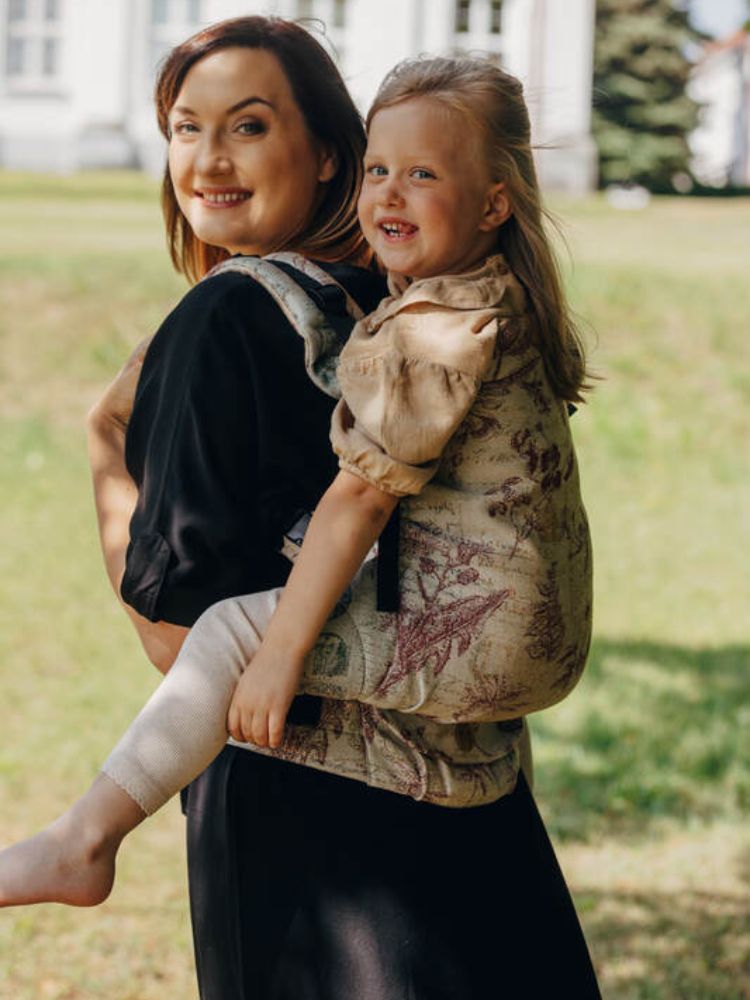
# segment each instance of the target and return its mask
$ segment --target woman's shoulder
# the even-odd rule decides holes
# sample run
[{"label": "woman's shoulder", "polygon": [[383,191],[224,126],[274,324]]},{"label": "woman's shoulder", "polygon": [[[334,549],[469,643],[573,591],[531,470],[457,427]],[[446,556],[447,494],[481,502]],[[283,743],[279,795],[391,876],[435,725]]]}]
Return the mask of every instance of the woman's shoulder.
[{"label": "woman's shoulder", "polygon": [[154,338],[148,354],[174,365],[199,356],[248,357],[260,339],[279,338],[283,340],[292,332],[282,311],[275,300],[261,284],[244,274],[228,271],[203,279],[190,288],[165,319]]},{"label": "woman's shoulder", "polygon": [[[167,319],[171,322],[188,323],[193,331],[193,336],[199,336],[210,327],[215,332],[215,326],[246,329],[249,324],[261,331],[278,326],[286,328],[289,324],[279,303],[263,282],[246,271],[235,271],[226,269],[201,280],[186,293]],[[321,263],[321,267],[350,294],[364,312],[372,311],[385,293],[385,279],[373,271],[347,264],[335,264]],[[315,280],[286,266],[285,271],[292,274],[303,291],[315,290]]]},{"label": "woman's shoulder", "polygon": [[[168,371],[170,375],[216,364],[235,366],[243,371],[261,366],[267,371],[269,363],[280,374],[287,371],[304,373],[302,340],[272,293],[259,281],[246,272],[227,270],[203,279],[189,289],[164,321],[154,337],[147,356],[146,369]],[[383,279],[376,273],[346,264],[323,264],[324,269],[345,288],[366,313],[380,300],[384,287]],[[316,284],[300,273],[298,283],[305,292]]]},{"label": "woman's shoulder", "polygon": [[246,274],[230,271],[224,271],[200,280],[188,290],[172,312],[171,316],[180,320],[185,319],[199,323],[204,318],[234,318],[238,313],[246,318],[248,308],[274,304],[268,293],[262,285]]}]

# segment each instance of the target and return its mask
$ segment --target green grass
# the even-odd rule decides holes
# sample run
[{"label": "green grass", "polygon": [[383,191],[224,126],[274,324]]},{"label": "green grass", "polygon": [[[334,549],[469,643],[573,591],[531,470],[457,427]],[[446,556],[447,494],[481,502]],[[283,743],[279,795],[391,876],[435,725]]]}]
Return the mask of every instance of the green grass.
[{"label": "green grass", "polygon": [[[532,719],[538,798],[570,880],[608,1000],[739,1000],[750,996],[750,841],[745,830],[750,803],[748,556],[750,537],[750,349],[746,332],[750,306],[750,201],[656,199],[644,212],[617,212],[600,199],[556,203],[573,251],[567,278],[576,309],[588,320],[592,366],[603,376],[589,403],[573,421],[595,544],[595,644],[580,688],[566,702]],[[0,608],[0,844],[19,837],[54,816],[89,780],[115,737],[157,681],[107,588],[99,556],[84,448],[85,412],[131,347],[158,324],[186,286],[169,268],[159,216],[157,184],[135,174],[90,174],[61,179],[0,173]],[[183,870],[182,820],[173,805],[137,832],[124,854],[120,881],[111,901],[93,913],[49,907],[0,913],[0,1000],[140,1000],[195,997]]]}]

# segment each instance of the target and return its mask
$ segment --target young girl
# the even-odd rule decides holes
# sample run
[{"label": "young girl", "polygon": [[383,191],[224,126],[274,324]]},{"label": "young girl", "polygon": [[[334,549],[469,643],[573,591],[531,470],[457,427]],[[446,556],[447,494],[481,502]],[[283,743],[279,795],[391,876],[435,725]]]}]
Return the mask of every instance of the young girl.
[{"label": "young girl", "polygon": [[[286,588],[220,602],[198,619],[169,675],[126,733],[83,798],[42,834],[0,853],[0,906],[47,900],[87,906],[103,900],[111,890],[116,852],[124,836],[202,770],[230,737],[267,753],[445,806],[465,806],[494,801],[515,787],[521,717],[562,699],[579,679],[588,651],[591,623],[591,568],[589,538],[568,422],[568,403],[580,400],[585,376],[582,354],[543,227],[521,84],[488,62],[438,59],[403,63],[385,79],[369,115],[365,179],[359,203],[361,229],[389,274],[391,297],[356,325],[338,368],[342,395],[330,432],[342,469],[316,510]],[[374,564],[364,560],[401,497],[398,613],[376,612]],[[284,726],[291,699],[300,691],[328,698],[319,727]]]}]

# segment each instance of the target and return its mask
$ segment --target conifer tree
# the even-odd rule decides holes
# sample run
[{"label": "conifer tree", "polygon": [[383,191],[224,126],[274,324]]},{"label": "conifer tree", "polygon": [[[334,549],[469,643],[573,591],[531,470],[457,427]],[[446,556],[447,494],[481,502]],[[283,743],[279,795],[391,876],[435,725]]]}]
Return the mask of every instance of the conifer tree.
[{"label": "conifer tree", "polygon": [[692,65],[689,53],[705,36],[690,25],[687,9],[671,0],[597,0],[594,69],[594,97],[593,130],[599,153],[599,176],[601,186],[616,182],[637,182],[654,191],[672,191],[672,179],[677,173],[689,171],[690,152],[686,138],[697,124],[699,107],[685,92]]}]

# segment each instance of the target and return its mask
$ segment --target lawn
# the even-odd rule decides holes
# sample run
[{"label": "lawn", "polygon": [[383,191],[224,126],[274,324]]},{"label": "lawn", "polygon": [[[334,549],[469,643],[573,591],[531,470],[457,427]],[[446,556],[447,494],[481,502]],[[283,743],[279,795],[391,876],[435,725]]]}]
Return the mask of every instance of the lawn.
[{"label": "lawn", "polygon": [[[748,694],[750,578],[750,349],[746,332],[750,310],[750,201],[656,199],[644,212],[617,212],[600,199],[556,203],[572,252],[564,267],[574,305],[586,322],[593,366],[602,377],[589,403],[573,419],[596,555],[595,644],[584,680],[567,702],[533,719],[537,795],[576,899],[607,1000],[739,1000],[750,997],[750,704]],[[134,174],[98,174],[59,179],[0,174],[0,627],[0,845],[30,832],[55,815],[90,779],[114,738],[157,681],[111,596],[100,564],[84,448],[83,415],[130,347],[157,324],[185,288],[166,260],[155,184]],[[136,833],[123,855],[120,881],[111,900],[96,911],[70,911],[54,906],[0,913],[0,1000],[196,1000],[185,889],[182,819],[173,804]]]}]

